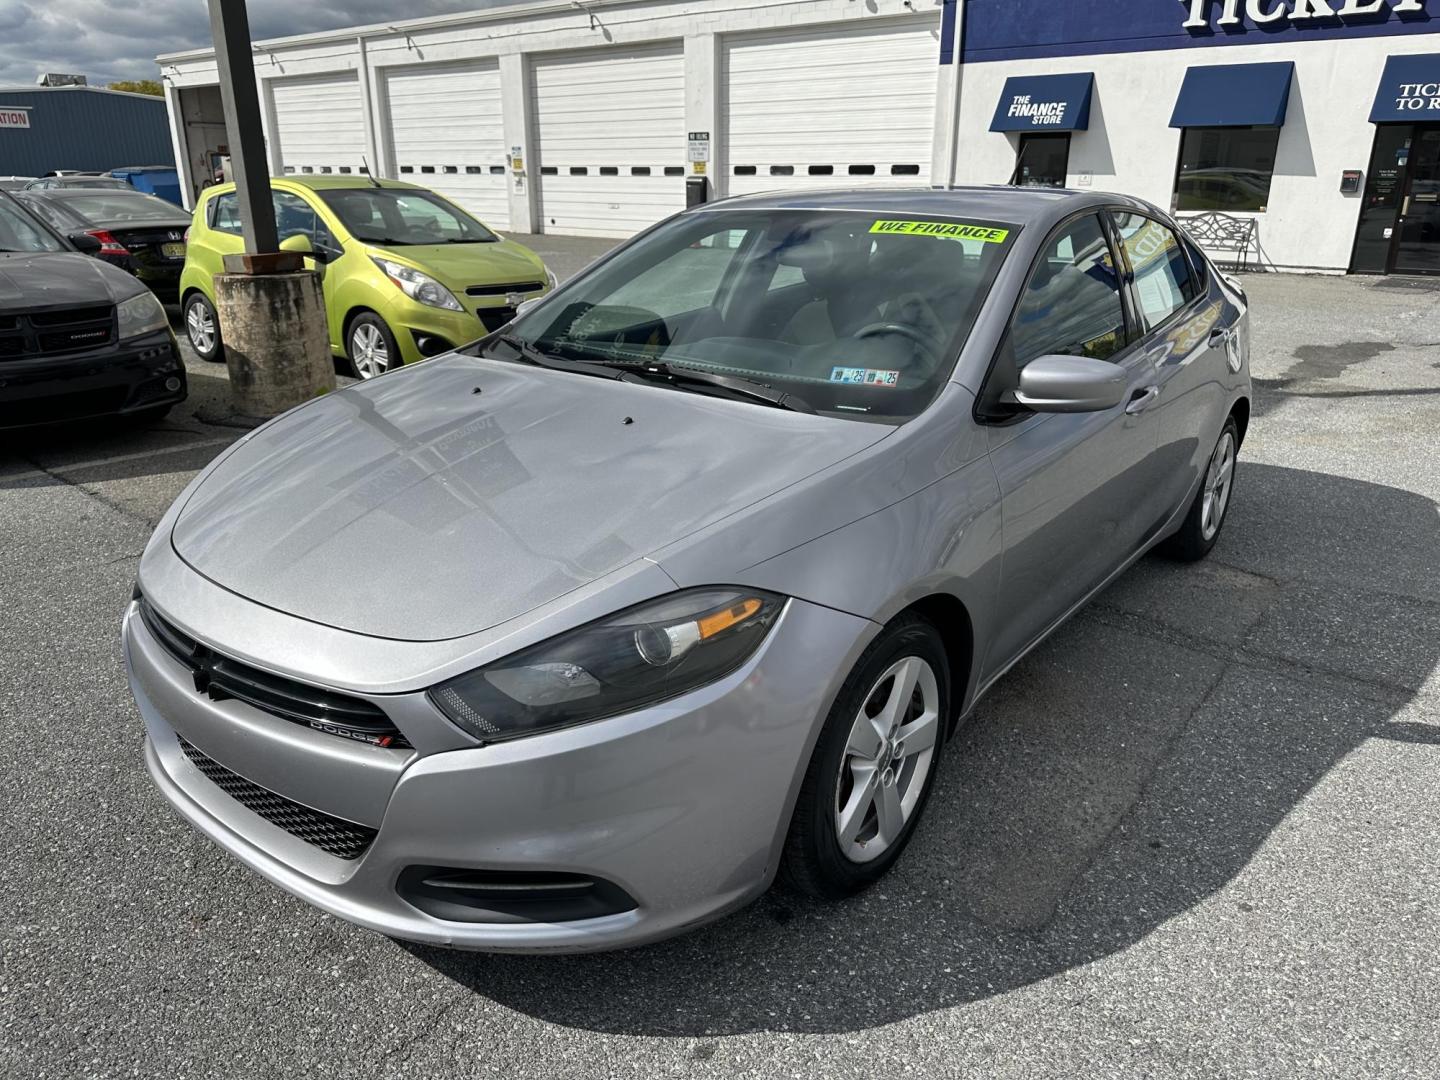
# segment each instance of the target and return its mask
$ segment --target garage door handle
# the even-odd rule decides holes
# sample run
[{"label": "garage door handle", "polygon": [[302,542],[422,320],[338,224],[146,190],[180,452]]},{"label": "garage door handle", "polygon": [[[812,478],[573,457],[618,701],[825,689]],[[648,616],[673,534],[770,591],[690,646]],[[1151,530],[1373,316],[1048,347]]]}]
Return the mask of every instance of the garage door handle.
[{"label": "garage door handle", "polygon": [[1160,387],[1156,384],[1140,390],[1135,391],[1125,409],[1126,414],[1137,414],[1149,407],[1158,397],[1160,393]]}]

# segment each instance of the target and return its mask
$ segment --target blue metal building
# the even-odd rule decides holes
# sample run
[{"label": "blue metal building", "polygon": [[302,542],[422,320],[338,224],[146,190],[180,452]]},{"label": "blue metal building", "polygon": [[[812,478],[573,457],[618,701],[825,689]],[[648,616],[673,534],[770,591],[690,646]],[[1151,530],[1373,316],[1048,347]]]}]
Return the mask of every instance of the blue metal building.
[{"label": "blue metal building", "polygon": [[173,153],[164,98],[91,87],[36,87],[0,88],[0,175],[38,176],[53,169],[103,171],[122,166],[173,164]]}]

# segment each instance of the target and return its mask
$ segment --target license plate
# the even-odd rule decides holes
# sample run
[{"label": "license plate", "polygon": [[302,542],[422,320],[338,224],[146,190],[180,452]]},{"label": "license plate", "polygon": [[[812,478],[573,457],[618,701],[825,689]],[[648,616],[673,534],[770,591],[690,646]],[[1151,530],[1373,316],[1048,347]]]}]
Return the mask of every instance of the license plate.
[{"label": "license plate", "polygon": [[184,258],[186,253],[186,245],[182,242],[173,242],[161,244],[161,251],[163,256],[169,258]]}]

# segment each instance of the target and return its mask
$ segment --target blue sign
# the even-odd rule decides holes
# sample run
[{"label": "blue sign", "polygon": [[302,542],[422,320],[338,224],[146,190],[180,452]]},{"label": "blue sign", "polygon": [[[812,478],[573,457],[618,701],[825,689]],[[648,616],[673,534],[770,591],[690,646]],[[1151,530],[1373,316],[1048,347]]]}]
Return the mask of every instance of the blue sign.
[{"label": "blue sign", "polygon": [[1369,120],[1376,123],[1397,122],[1413,123],[1440,119],[1440,56],[1432,53],[1388,57]]},{"label": "blue sign", "polygon": [[1294,69],[1293,62],[1192,67],[1187,70],[1170,124],[1175,128],[1230,126],[1283,126]]},{"label": "blue sign", "polygon": [[963,62],[1073,56],[1298,41],[1437,33],[1440,29],[1440,0],[968,0],[965,6]]},{"label": "blue sign", "polygon": [[990,131],[1068,131],[1088,129],[1093,87],[1093,73],[1011,77],[1007,80],[990,127]]}]

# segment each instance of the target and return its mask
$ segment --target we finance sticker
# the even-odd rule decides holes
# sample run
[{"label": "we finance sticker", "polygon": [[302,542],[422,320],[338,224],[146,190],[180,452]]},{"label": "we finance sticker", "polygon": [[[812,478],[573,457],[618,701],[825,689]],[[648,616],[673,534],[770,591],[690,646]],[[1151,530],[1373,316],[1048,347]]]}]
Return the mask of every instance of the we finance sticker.
[{"label": "we finance sticker", "polygon": [[951,239],[975,241],[1000,244],[1006,242],[1010,230],[972,224],[928,221],[878,220],[873,223],[869,231],[873,234],[895,234],[932,236]]}]

